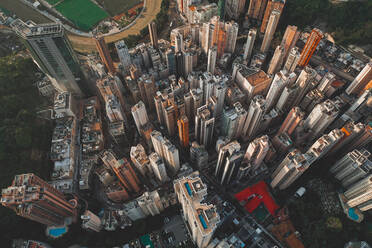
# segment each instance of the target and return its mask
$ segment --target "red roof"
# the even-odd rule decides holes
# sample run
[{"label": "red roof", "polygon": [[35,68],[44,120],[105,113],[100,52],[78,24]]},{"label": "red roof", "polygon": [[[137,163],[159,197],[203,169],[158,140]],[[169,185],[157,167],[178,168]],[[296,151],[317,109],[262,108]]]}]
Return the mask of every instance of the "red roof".
[{"label": "red roof", "polygon": [[[249,212],[252,213],[262,202],[273,217],[274,215],[275,217],[275,211],[280,208],[279,207],[271,196],[268,189],[267,184],[263,181],[261,181],[256,184],[250,187],[248,187],[242,191],[236,194],[235,193],[235,197],[239,202],[243,201],[247,201],[245,205],[245,209]],[[250,198],[249,200],[247,199]]]}]

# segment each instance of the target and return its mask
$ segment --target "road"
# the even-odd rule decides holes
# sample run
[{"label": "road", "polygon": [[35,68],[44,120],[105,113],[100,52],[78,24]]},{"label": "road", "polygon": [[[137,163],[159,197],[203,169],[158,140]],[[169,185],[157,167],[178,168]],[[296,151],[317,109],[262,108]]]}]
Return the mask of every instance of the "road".
[{"label": "road", "polygon": [[[107,43],[112,43],[125,38],[131,35],[138,35],[143,28],[147,27],[147,24],[156,18],[156,15],[160,12],[161,4],[162,0],[147,0],[146,3],[145,9],[143,12],[142,16],[138,18],[134,25],[130,28],[121,32],[104,37]],[[79,36],[69,33],[68,37],[71,42],[73,46],[77,51],[86,53],[87,52],[91,52],[96,50],[94,41],[92,38]]]}]

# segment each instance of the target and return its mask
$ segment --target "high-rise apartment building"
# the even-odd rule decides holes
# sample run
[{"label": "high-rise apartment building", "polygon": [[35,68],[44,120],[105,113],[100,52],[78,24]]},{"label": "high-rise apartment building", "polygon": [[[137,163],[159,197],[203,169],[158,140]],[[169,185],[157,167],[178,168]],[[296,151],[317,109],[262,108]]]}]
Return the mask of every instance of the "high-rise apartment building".
[{"label": "high-rise apartment building", "polygon": [[295,149],[289,152],[283,161],[279,165],[273,173],[272,178],[271,187],[275,188],[277,187],[281,190],[285,189],[288,187],[308,169],[310,165],[308,161],[308,157],[307,154],[302,154],[299,150]]},{"label": "high-rise apartment building", "polygon": [[304,127],[306,130],[310,130],[310,135],[309,139],[314,139],[324,132],[325,129],[334,121],[337,116],[339,112],[339,107],[336,101],[327,100],[325,101],[315,106],[315,107],[312,111],[308,116],[304,122]]},{"label": "high-rise apartment building", "polygon": [[136,168],[144,178],[150,178],[152,175],[153,174],[149,159],[147,155],[146,154],[144,147],[140,144],[136,145],[138,146],[132,146],[130,152],[130,157],[132,162]]},{"label": "high-rise apartment building", "polygon": [[350,94],[359,95],[365,87],[372,79],[372,62],[369,62],[352,82],[348,87],[346,90],[346,93],[350,95]]},{"label": "high-rise apartment building", "polygon": [[72,221],[76,221],[77,213],[77,205],[76,200],[68,201],[64,194],[34,174],[24,174],[20,175],[16,175],[11,186],[2,190],[1,204],[6,207],[15,211],[17,215],[21,216],[48,226],[58,226],[63,225]]},{"label": "high-rise apartment building", "polygon": [[207,105],[203,105],[197,109],[197,112],[195,118],[195,137],[199,144],[203,145],[207,147],[211,144],[213,137],[215,121],[215,119],[212,114]]},{"label": "high-rise apartment building", "polygon": [[298,65],[302,67],[304,67],[309,63],[310,59],[316,50],[317,47],[320,41],[324,36],[322,32],[318,29],[314,28],[316,29],[313,29],[309,37],[308,38],[304,48],[302,49],[300,60]]},{"label": "high-rise apartment building", "polygon": [[153,20],[152,22],[148,24],[149,33],[152,46],[155,48],[158,48],[158,39],[156,23]]},{"label": "high-rise apartment building", "polygon": [[113,152],[112,152],[108,150],[104,150],[100,155],[100,157],[104,164],[107,169],[112,171],[117,177],[121,185],[125,191],[132,194],[136,194],[140,192],[141,188],[140,186],[140,182],[135,172],[130,164],[125,157],[119,160],[114,156]]},{"label": "high-rise apartment building", "polygon": [[190,149],[190,161],[197,166],[198,169],[203,169],[207,168],[208,164],[208,159],[209,155],[204,146],[199,145],[198,143],[194,141],[191,146]]},{"label": "high-rise apartment building", "polygon": [[312,89],[313,83],[317,74],[315,70],[308,66],[306,66],[301,72],[295,83],[297,87],[296,92],[296,96],[293,102],[291,107],[294,106],[298,106],[306,94]]},{"label": "high-rise apartment building", "polygon": [[269,87],[272,80],[265,72],[259,69],[254,68],[245,66],[245,65],[240,64],[233,66],[232,78],[246,95],[246,102],[249,103],[252,98],[257,95],[265,95]]},{"label": "high-rise apartment building", "polygon": [[243,13],[246,1],[247,0],[227,0],[225,5],[225,9],[226,13],[229,17],[234,19],[237,20],[240,16]]},{"label": "high-rise apartment building", "polygon": [[249,8],[247,14],[250,19],[253,19],[257,21],[261,21],[263,18],[267,4],[268,0],[251,0],[249,4]]},{"label": "high-rise apartment building", "polygon": [[300,35],[300,31],[297,28],[297,26],[289,25],[288,25],[282,39],[281,44],[284,48],[284,60],[286,60],[287,59],[289,54],[295,46],[298,40]]},{"label": "high-rise apartment building", "polygon": [[344,193],[344,195],[346,199],[346,204],[351,208],[355,207],[359,209],[364,212],[369,210],[372,209],[372,175],[370,175],[363,179],[362,179],[347,189]]},{"label": "high-rise apartment building", "polygon": [[253,98],[249,107],[246,121],[243,129],[243,133],[245,140],[251,140],[256,134],[259,128],[260,123],[265,113],[265,99],[260,95],[258,95]]},{"label": "high-rise apartment building", "polygon": [[282,70],[280,72],[276,73],[274,77],[269,90],[266,96],[266,110],[267,112],[271,110],[277,103],[277,102],[283,91],[284,87],[286,87],[290,82],[292,78],[297,76],[294,73],[289,75],[286,71]]},{"label": "high-rise apartment building", "polygon": [[242,106],[240,102],[236,102],[231,109],[225,109],[222,116],[221,125],[221,133],[226,137],[231,140],[236,139],[241,137],[244,126],[246,120],[247,112]]},{"label": "high-rise apartment building", "polygon": [[188,227],[187,229],[190,230],[190,235],[193,241],[198,248],[206,248],[210,242],[220,220],[220,218],[215,206],[213,205],[202,202],[207,194],[207,188],[200,178],[198,171],[180,179],[174,180],[174,187],[178,200],[182,207],[183,218]]},{"label": "high-rise apartment building", "polygon": [[215,46],[210,48],[209,47],[208,54],[208,58],[207,71],[213,74],[214,74],[215,70],[216,63],[217,57],[217,47]]},{"label": "high-rise apartment building", "polygon": [[131,57],[129,53],[129,50],[123,39],[120,41],[116,42],[115,45],[118,56],[122,66],[125,73],[129,73],[129,69],[131,64]]},{"label": "high-rise apartment building", "polygon": [[265,11],[262,21],[261,25],[260,30],[261,33],[265,33],[266,29],[268,25],[270,16],[273,10],[276,10],[280,12],[279,18],[281,14],[285,4],[285,0],[268,0]]},{"label": "high-rise apartment building", "polygon": [[319,83],[318,87],[317,87],[320,92],[325,93],[329,88],[329,87],[335,80],[336,75],[335,74],[331,72],[327,72]]},{"label": "high-rise apartment building", "polygon": [[272,40],[278,24],[281,13],[280,11],[274,9],[270,14],[270,15],[265,33],[261,47],[260,51],[263,53],[265,53],[269,50],[271,43]]},{"label": "high-rise apartment building", "polygon": [[105,65],[108,72],[113,73],[115,72],[115,70],[113,62],[107,45],[103,36],[99,37],[94,37],[96,48],[97,49],[99,54],[102,61]]},{"label": "high-rise apartment building", "polygon": [[146,192],[142,195],[136,199],[137,202],[143,213],[147,216],[153,216],[159,214],[164,210],[164,206],[162,202],[159,194],[157,190],[150,192]]},{"label": "high-rise apartment building", "polygon": [[278,132],[278,135],[283,133],[287,133],[290,137],[298,126],[303,122],[305,115],[305,114],[299,107],[295,107],[291,109],[286,118],[282,124]]},{"label": "high-rise apartment building", "polygon": [[39,24],[31,23],[27,24],[18,18],[10,25],[15,32],[20,37],[27,48],[30,52],[34,61],[37,65],[50,79],[57,91],[68,91],[78,96],[82,96],[83,94],[79,85],[82,78],[79,62],[67,38],[62,24],[53,23],[49,24]]},{"label": "high-rise apartment building", "polygon": [[269,75],[273,75],[280,70],[281,66],[283,62],[284,54],[284,48],[281,46],[277,46],[275,50],[272,58],[269,64],[269,66],[267,72]]},{"label": "high-rise apartment building", "polygon": [[269,138],[266,134],[262,136],[257,138],[252,141],[248,146],[246,152],[244,156],[244,162],[250,165],[250,170],[255,170],[261,165],[265,158],[269,150],[270,144]]},{"label": "high-rise apartment building", "polygon": [[253,28],[251,29],[250,29],[248,34],[247,37],[247,41],[246,41],[244,50],[243,59],[246,63],[250,63],[248,62],[250,61],[253,49],[256,36],[257,32],[258,31],[254,28]]},{"label": "high-rise apartment building", "polygon": [[330,172],[334,174],[335,178],[339,180],[344,187],[348,187],[354,183],[368,176],[372,171],[372,162],[369,158],[371,154],[365,149],[358,150],[354,150],[351,152],[347,153],[344,157],[339,160],[331,167]]},{"label": "high-rise apartment building", "polygon": [[135,122],[138,132],[141,133],[141,128],[150,121],[149,120],[147,113],[146,108],[143,102],[141,101],[134,105],[131,110],[133,118]]},{"label": "high-rise apartment building", "polygon": [[242,160],[243,160],[243,152],[240,151],[241,147],[240,145],[237,141],[233,141],[222,147],[219,151],[218,159],[217,162],[215,170],[215,176],[220,183],[223,184],[229,184],[231,181],[236,175],[238,169]]},{"label": "high-rise apartment building", "polygon": [[286,60],[284,64],[284,68],[288,73],[294,72],[298,64],[300,57],[300,53],[297,47],[293,47],[288,53],[287,59]]},{"label": "high-rise apartment building", "polygon": [[164,183],[169,180],[166,170],[165,164],[163,163],[162,159],[156,152],[150,154],[149,159],[152,166],[152,169],[156,178],[159,182]]},{"label": "high-rise apartment building", "polygon": [[179,169],[180,168],[179,155],[178,149],[167,139],[164,137],[162,135],[159,131],[154,130],[151,134],[151,140],[155,151],[163,160],[165,162],[168,169],[171,174],[175,174]]},{"label": "high-rise apartment building", "polygon": [[178,133],[180,141],[183,147],[188,147],[189,145],[189,122],[187,117],[185,116],[187,115],[182,115],[178,121],[177,120],[178,129]]},{"label": "high-rise apartment building", "polygon": [[100,218],[89,210],[86,210],[82,216],[81,214],[82,224],[82,228],[91,230],[96,232],[100,232],[102,229],[102,222]]}]

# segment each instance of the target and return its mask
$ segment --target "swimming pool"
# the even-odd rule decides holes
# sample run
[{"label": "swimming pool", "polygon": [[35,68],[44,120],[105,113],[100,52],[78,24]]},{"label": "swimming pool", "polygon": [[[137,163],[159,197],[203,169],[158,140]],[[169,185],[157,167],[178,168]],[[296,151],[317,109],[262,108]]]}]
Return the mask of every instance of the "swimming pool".
[{"label": "swimming pool", "polygon": [[57,238],[61,236],[67,232],[67,228],[65,227],[57,227],[55,228],[50,228],[48,231],[49,236],[54,237],[52,238]]}]

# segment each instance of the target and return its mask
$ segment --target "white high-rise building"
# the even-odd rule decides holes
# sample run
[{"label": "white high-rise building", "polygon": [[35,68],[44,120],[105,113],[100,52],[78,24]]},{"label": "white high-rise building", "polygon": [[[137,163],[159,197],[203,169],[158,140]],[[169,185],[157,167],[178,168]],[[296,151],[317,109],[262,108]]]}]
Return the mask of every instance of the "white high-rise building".
[{"label": "white high-rise building", "polygon": [[346,90],[346,93],[350,95],[351,94],[359,94],[368,83],[371,82],[372,78],[372,62],[369,62],[358,75],[348,87]]},{"label": "white high-rise building", "polygon": [[208,53],[208,58],[207,71],[213,74],[214,74],[215,70],[216,63],[217,57],[217,47],[214,46],[214,47],[209,48]]},{"label": "white high-rise building", "polygon": [[82,228],[92,230],[96,232],[100,232],[102,229],[102,222],[100,218],[96,215],[91,212],[92,211],[86,210],[82,216],[81,214],[82,224]]},{"label": "white high-rise building", "polygon": [[66,36],[63,25],[58,23],[40,24],[36,24],[32,22],[26,24],[22,20],[18,19],[11,23],[12,30],[24,40],[24,43],[30,51],[33,59],[42,72],[46,74],[57,91],[62,92],[68,91],[77,96],[82,96],[83,94],[79,85],[82,75],[78,59],[73,50]]},{"label": "white high-rise building", "polygon": [[141,133],[141,130],[142,126],[143,126],[149,122],[149,121],[145,105],[142,101],[139,102],[131,108],[133,118],[135,122],[138,132]]},{"label": "white high-rise building", "polygon": [[280,70],[280,68],[283,62],[284,54],[285,51],[283,46],[277,46],[274,53],[272,58],[269,64],[269,65],[267,73],[269,75],[273,75]]},{"label": "white high-rise building", "polygon": [[125,44],[124,40],[122,40],[115,43],[116,50],[120,61],[123,67],[125,73],[128,73],[131,63],[131,59],[127,45]]},{"label": "white high-rise building", "polygon": [[275,32],[278,24],[281,13],[280,11],[274,9],[271,13],[265,33],[263,41],[260,49],[262,53],[266,53],[267,52],[269,48]]},{"label": "white high-rise building", "polygon": [[162,145],[163,147],[164,155],[164,159],[166,163],[168,168],[171,172],[172,174],[176,174],[179,171],[180,167],[179,152],[175,145],[173,144],[168,140],[164,138],[164,141]]},{"label": "white high-rise building", "polygon": [[168,181],[169,180],[168,176],[166,172],[165,164],[163,162],[161,158],[158,154],[154,152],[155,153],[150,154],[149,159],[152,166],[152,169],[156,178],[157,178],[159,182],[164,183]]},{"label": "white high-rise building", "polygon": [[248,64],[249,61],[251,57],[255,40],[257,32],[258,31],[254,28],[253,28],[251,29],[250,29],[248,34],[246,43],[245,44],[244,52],[243,56],[243,60]]},{"label": "white high-rise building", "polygon": [[285,70],[290,73],[293,72],[296,68],[300,59],[300,53],[298,48],[297,47],[293,47],[289,52],[287,59],[285,62],[284,67]]},{"label": "white high-rise building", "polygon": [[269,141],[269,137],[267,135],[263,135],[263,136],[257,138],[251,142],[247,148],[246,152],[244,156],[244,161],[252,166],[250,169],[254,170],[258,168],[262,163],[265,157],[269,150],[270,145]]},{"label": "white high-rise building", "polygon": [[301,72],[295,83],[295,84],[298,88],[297,92],[296,93],[296,97],[293,103],[293,106],[298,106],[304,97],[311,89],[313,85],[312,84],[317,74],[315,70],[314,70],[308,66],[306,66]]},{"label": "white high-rise building", "polygon": [[243,152],[240,151],[241,147],[239,143],[237,141],[233,141],[224,146],[219,150],[219,154],[218,159],[215,170],[215,175],[220,184],[228,184],[233,179],[236,174],[241,162],[243,159]]},{"label": "white high-rise building", "polygon": [[370,175],[365,178],[360,180],[356,183],[349,187],[347,191],[344,192],[344,196],[345,196],[347,200],[346,204],[350,207],[357,207],[362,211],[367,211],[371,209],[372,209],[372,175]]},{"label": "white high-rise building", "polygon": [[195,137],[199,144],[206,146],[210,145],[212,140],[214,131],[215,119],[212,115],[207,105],[204,105],[197,109],[197,112],[195,118]]},{"label": "white high-rise building", "polygon": [[295,149],[289,152],[285,158],[272,174],[272,178],[271,185],[272,189],[277,187],[282,190],[288,187],[297,179],[308,169],[310,165],[308,161],[308,154],[302,154],[299,150]]},{"label": "white high-rise building", "polygon": [[177,195],[179,201],[182,207],[183,218],[187,225],[191,238],[198,248],[206,248],[210,242],[220,220],[220,218],[214,205],[203,203],[202,202],[207,194],[207,187],[201,180],[197,171],[185,177],[174,181],[174,189]]},{"label": "white high-rise building", "polygon": [[288,85],[292,78],[297,76],[294,73],[290,75],[286,73],[286,71],[281,70],[280,72],[276,73],[274,77],[269,90],[266,96],[266,112],[269,112],[276,104],[283,91],[284,87]]},{"label": "white high-rise building", "polygon": [[260,95],[258,95],[253,98],[249,107],[246,121],[243,130],[243,134],[246,140],[249,140],[253,138],[259,128],[259,125],[261,120],[265,113],[265,99]]},{"label": "white high-rise building", "polygon": [[136,199],[137,202],[143,213],[148,216],[150,215],[153,216],[161,213],[164,209],[164,207],[160,198],[159,194],[157,190],[150,192],[146,192]]},{"label": "white high-rise building", "polygon": [[334,174],[335,178],[341,181],[341,183],[344,187],[348,187],[354,183],[366,177],[372,170],[372,162],[369,158],[371,153],[364,149],[354,150],[345,155],[344,157],[339,160],[331,167],[330,172]]},{"label": "white high-rise building", "polygon": [[326,128],[334,121],[337,116],[339,112],[339,108],[338,103],[330,100],[326,100],[326,101],[316,105],[312,111],[304,122],[304,128],[308,130],[310,130],[311,133],[309,138],[312,139],[319,137],[319,135],[323,133]]},{"label": "white high-rise building", "polygon": [[335,79],[336,75],[335,74],[331,72],[327,72],[324,76],[320,82],[318,86],[318,90],[324,94],[325,94],[329,87]]}]

